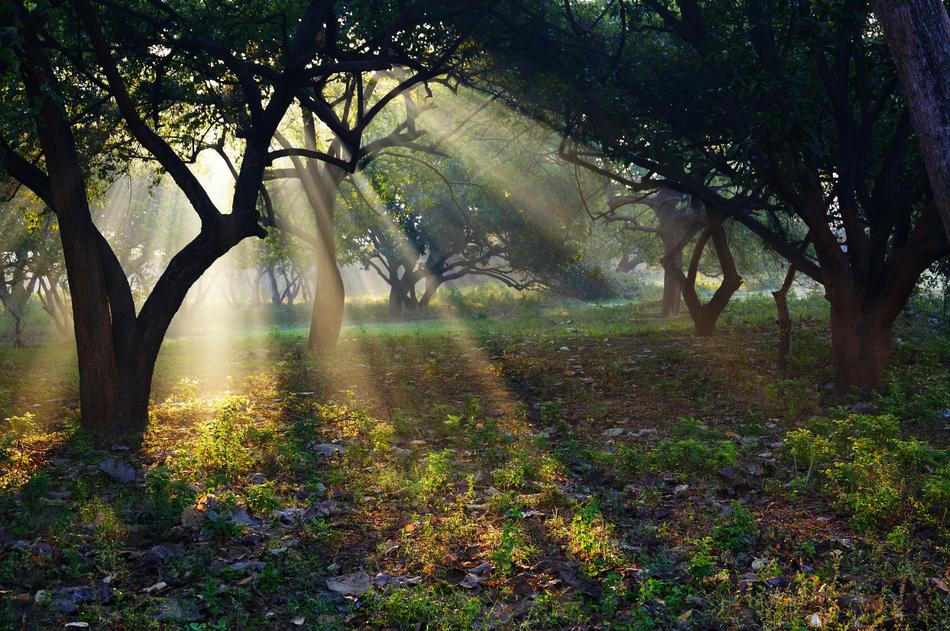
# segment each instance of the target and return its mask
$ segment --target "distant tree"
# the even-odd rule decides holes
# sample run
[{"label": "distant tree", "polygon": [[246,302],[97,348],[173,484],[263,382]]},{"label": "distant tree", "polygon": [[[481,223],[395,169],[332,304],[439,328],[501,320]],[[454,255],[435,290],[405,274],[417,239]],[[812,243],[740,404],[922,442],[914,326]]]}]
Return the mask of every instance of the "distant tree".
[{"label": "distant tree", "polygon": [[37,295],[58,328],[63,305],[56,301],[54,296],[58,295],[58,278],[61,274],[61,267],[58,244],[55,240],[55,223],[33,196],[19,191],[0,207],[0,222],[2,226],[0,233],[0,302],[13,321],[13,347],[20,348],[25,344],[25,318],[33,300]]},{"label": "distant tree", "polygon": [[[424,100],[432,97],[431,82],[446,83],[454,70],[473,54],[473,49],[465,47],[471,22],[478,20],[488,2],[456,2],[450,13],[463,24],[458,30],[441,27],[438,35],[429,35],[425,46],[416,46],[419,33],[400,33],[394,36],[407,38],[399,52],[392,46],[387,62],[373,65],[343,65],[337,72],[311,84],[299,95],[299,118],[289,133],[276,135],[281,148],[271,153],[271,159],[289,158],[292,167],[270,169],[268,179],[299,178],[311,212],[315,230],[305,230],[298,222],[290,229],[315,252],[316,280],[308,345],[311,350],[328,350],[336,345],[342,323],[345,293],[335,245],[335,206],[341,184],[351,174],[362,171],[387,149],[395,147],[432,153],[436,151],[437,139],[430,140],[428,145],[419,140],[426,134],[417,121]],[[351,32],[348,21],[336,32],[334,46],[358,50],[365,44],[357,32]],[[377,19],[378,7],[369,4],[354,11],[353,24]]]},{"label": "distant tree", "polygon": [[[660,190],[653,194],[625,195],[612,196],[608,201],[609,211],[602,216],[608,222],[621,223],[626,229],[656,235],[662,243],[662,253],[658,260],[668,262],[664,266],[663,289],[661,304],[661,318],[679,313],[681,298],[680,279],[673,269],[682,269],[684,249],[705,225],[705,216],[701,209],[690,203],[688,197],[675,191]],[[640,212],[631,214],[617,211],[629,206],[646,208],[653,216],[653,220],[645,220]]]},{"label": "distant tree", "polygon": [[25,244],[21,244],[13,249],[0,253],[0,301],[6,311],[14,321],[14,347],[19,348],[24,345],[23,330],[24,318],[31,299],[36,289],[39,275],[29,273],[28,268],[36,254],[29,251]]},{"label": "distant tree", "polygon": [[397,173],[387,175],[378,168],[368,170],[367,189],[354,185],[350,193],[344,196],[349,212],[343,239],[343,252],[348,259],[376,272],[390,286],[389,313],[394,317],[403,311],[426,307],[443,284],[471,276],[490,278],[517,289],[540,285],[540,281],[530,271],[514,270],[507,256],[511,246],[504,241],[511,235],[500,232],[498,224],[492,222],[485,207],[472,204],[467,196],[461,201],[454,190],[446,190],[448,181],[426,176],[426,171],[403,164]]}]

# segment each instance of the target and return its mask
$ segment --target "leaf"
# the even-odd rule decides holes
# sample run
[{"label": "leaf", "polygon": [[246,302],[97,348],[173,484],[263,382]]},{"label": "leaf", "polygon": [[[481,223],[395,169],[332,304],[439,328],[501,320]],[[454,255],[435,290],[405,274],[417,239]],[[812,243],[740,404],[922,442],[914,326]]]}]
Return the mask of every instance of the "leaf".
[{"label": "leaf", "polygon": [[943,580],[939,578],[933,577],[929,579],[932,584],[945,593],[950,594],[950,586]]}]

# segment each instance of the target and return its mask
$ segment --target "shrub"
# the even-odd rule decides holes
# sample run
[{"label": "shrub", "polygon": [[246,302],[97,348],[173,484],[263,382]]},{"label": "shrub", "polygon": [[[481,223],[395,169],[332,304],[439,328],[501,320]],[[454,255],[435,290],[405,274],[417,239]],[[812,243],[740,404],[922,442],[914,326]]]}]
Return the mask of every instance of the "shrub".
[{"label": "shrub", "polygon": [[154,521],[154,527],[158,532],[162,532],[176,525],[184,508],[194,503],[195,493],[185,482],[170,478],[168,470],[164,467],[156,467],[147,474],[145,484],[145,505],[151,514]]},{"label": "shrub", "polygon": [[914,420],[924,423],[935,423],[942,412],[950,407],[950,378],[945,370],[938,366],[930,365],[912,365],[894,368],[887,374],[885,392],[877,398],[876,404],[883,412],[905,420]]},{"label": "shrub", "polygon": [[254,459],[249,442],[251,426],[253,422],[248,412],[249,402],[243,397],[233,397],[223,404],[215,419],[202,424],[194,449],[194,459],[199,470],[212,477],[219,477],[230,483],[250,471],[254,464]]},{"label": "shrub", "polygon": [[737,458],[737,447],[729,441],[719,441],[709,444],[690,438],[672,441],[664,441],[647,454],[647,462],[651,464],[656,468],[666,469],[685,478],[694,477],[706,478],[710,477],[717,471],[725,467],[735,465]]},{"label": "shrub", "polygon": [[723,549],[735,552],[747,547],[753,543],[757,525],[755,518],[746,508],[737,502],[733,502],[726,510],[713,529],[712,536],[716,544]]},{"label": "shrub", "polygon": [[805,474],[800,486],[810,488],[814,486],[838,499],[840,505],[851,511],[853,525],[860,530],[870,530],[914,516],[930,519],[937,518],[943,523],[950,497],[950,472],[946,452],[915,438],[901,439],[899,422],[891,415],[871,416],[853,414],[840,420],[817,419],[810,423],[811,427],[794,430],[786,434],[785,453],[797,475]]}]

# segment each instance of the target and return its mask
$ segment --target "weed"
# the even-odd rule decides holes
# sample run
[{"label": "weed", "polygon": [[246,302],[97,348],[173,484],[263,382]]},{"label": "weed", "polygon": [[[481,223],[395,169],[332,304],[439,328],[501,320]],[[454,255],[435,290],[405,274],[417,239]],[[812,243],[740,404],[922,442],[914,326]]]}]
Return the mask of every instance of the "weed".
[{"label": "weed", "polygon": [[537,552],[536,548],[530,544],[527,536],[522,528],[516,523],[510,520],[506,520],[502,531],[495,542],[491,556],[495,572],[502,577],[510,577],[517,568],[527,567],[533,557]]},{"label": "weed", "polygon": [[442,591],[431,588],[397,588],[384,595],[369,594],[365,603],[368,626],[401,629],[416,629],[423,628],[435,631],[466,631],[474,627],[482,614],[482,605],[478,599],[458,592]]},{"label": "weed", "polygon": [[569,525],[561,530],[566,535],[570,550],[580,561],[582,569],[589,575],[594,576],[619,565],[623,560],[618,546],[614,539],[614,526],[604,518],[596,502],[591,500],[578,507]]},{"label": "weed", "polygon": [[944,522],[950,496],[950,477],[946,462],[949,454],[915,438],[901,439],[898,421],[890,415],[874,416],[852,415],[840,420],[815,419],[810,428],[794,430],[786,435],[786,453],[792,461],[794,469],[799,475],[807,462],[807,469],[800,485],[803,489],[816,480],[822,491],[836,497],[839,504],[851,510],[853,526],[862,530],[870,530],[914,516]]},{"label": "weed", "polygon": [[737,502],[732,502],[719,519],[712,532],[712,538],[719,547],[733,552],[737,552],[751,545],[754,539],[757,526],[754,516],[743,506]]},{"label": "weed", "polygon": [[153,519],[153,527],[156,532],[161,533],[176,525],[183,510],[194,503],[195,493],[185,482],[171,478],[167,467],[156,467],[147,473],[145,483],[144,505],[151,514]]}]

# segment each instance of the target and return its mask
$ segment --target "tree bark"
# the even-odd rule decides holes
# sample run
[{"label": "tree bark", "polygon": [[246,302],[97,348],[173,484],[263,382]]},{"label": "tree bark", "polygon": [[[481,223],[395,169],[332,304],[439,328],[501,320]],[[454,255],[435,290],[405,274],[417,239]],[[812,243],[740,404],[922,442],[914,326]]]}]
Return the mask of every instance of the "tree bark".
[{"label": "tree bark", "polygon": [[[682,297],[693,322],[695,331],[698,336],[710,336],[715,333],[717,321],[733,295],[741,285],[742,280],[737,271],[726,237],[721,218],[709,211],[708,216],[709,227],[701,234],[692,254],[687,275],[683,273],[681,266],[676,266],[672,255],[663,256],[662,262],[664,269],[676,278],[681,290]],[[701,301],[695,287],[699,265],[704,249],[711,239],[723,274],[723,279],[710,301],[704,305]]]},{"label": "tree bark", "polygon": [[875,313],[862,313],[859,307],[851,302],[831,303],[831,327],[833,358],[836,377],[835,388],[840,393],[847,393],[855,390],[863,392],[880,391],[884,384],[884,370],[890,354],[891,335],[893,322]]},{"label": "tree bark", "polygon": [[336,196],[338,183],[330,190],[321,190],[322,206],[316,207],[319,245],[316,252],[316,279],[308,344],[310,350],[321,352],[334,348],[338,342],[342,324],[345,302],[345,289],[336,255],[332,196]]},{"label": "tree bark", "polygon": [[281,304],[282,300],[278,282],[273,268],[273,264],[267,264],[265,267],[265,271],[271,291],[271,301],[273,305]]},{"label": "tree bark", "polygon": [[946,234],[950,237],[950,17],[942,0],[872,0],[871,4],[884,33],[896,66],[913,125],[916,130],[930,182]]},{"label": "tree bark", "polygon": [[23,335],[23,319],[21,315],[13,314],[14,320],[14,348],[23,348],[24,344]]},{"label": "tree bark", "polygon": [[390,289],[388,303],[388,316],[391,318],[397,318],[401,316],[404,299],[402,286],[397,277],[397,279],[390,285]]},{"label": "tree bark", "polygon": [[777,308],[777,323],[779,330],[779,338],[777,356],[777,367],[783,376],[788,377],[790,373],[790,358],[792,338],[792,322],[787,301],[787,296],[796,275],[796,269],[795,265],[790,265],[781,287],[772,293]]},{"label": "tree bark", "polygon": [[[664,265],[663,290],[661,306],[661,317],[664,318],[674,315],[678,315],[680,311],[681,301],[681,290],[677,278]],[[677,249],[673,248],[666,248],[671,259],[671,265],[681,269],[683,263],[682,248]]]},{"label": "tree bark", "polygon": [[444,281],[439,275],[430,273],[426,276],[424,292],[419,301],[419,306],[423,308],[427,307],[431,302],[439,288],[440,288]]},{"label": "tree bark", "polygon": [[[345,289],[336,256],[334,208],[340,186],[347,173],[339,167],[311,159],[306,163],[298,156],[291,156],[291,160],[313,213],[316,226],[315,256],[316,273],[308,343],[309,350],[319,352],[330,350],[337,345],[342,324],[345,301]],[[304,145],[311,150],[316,150],[316,136],[313,115],[303,108]],[[278,134],[277,139],[286,148],[291,148],[287,140]]]}]

